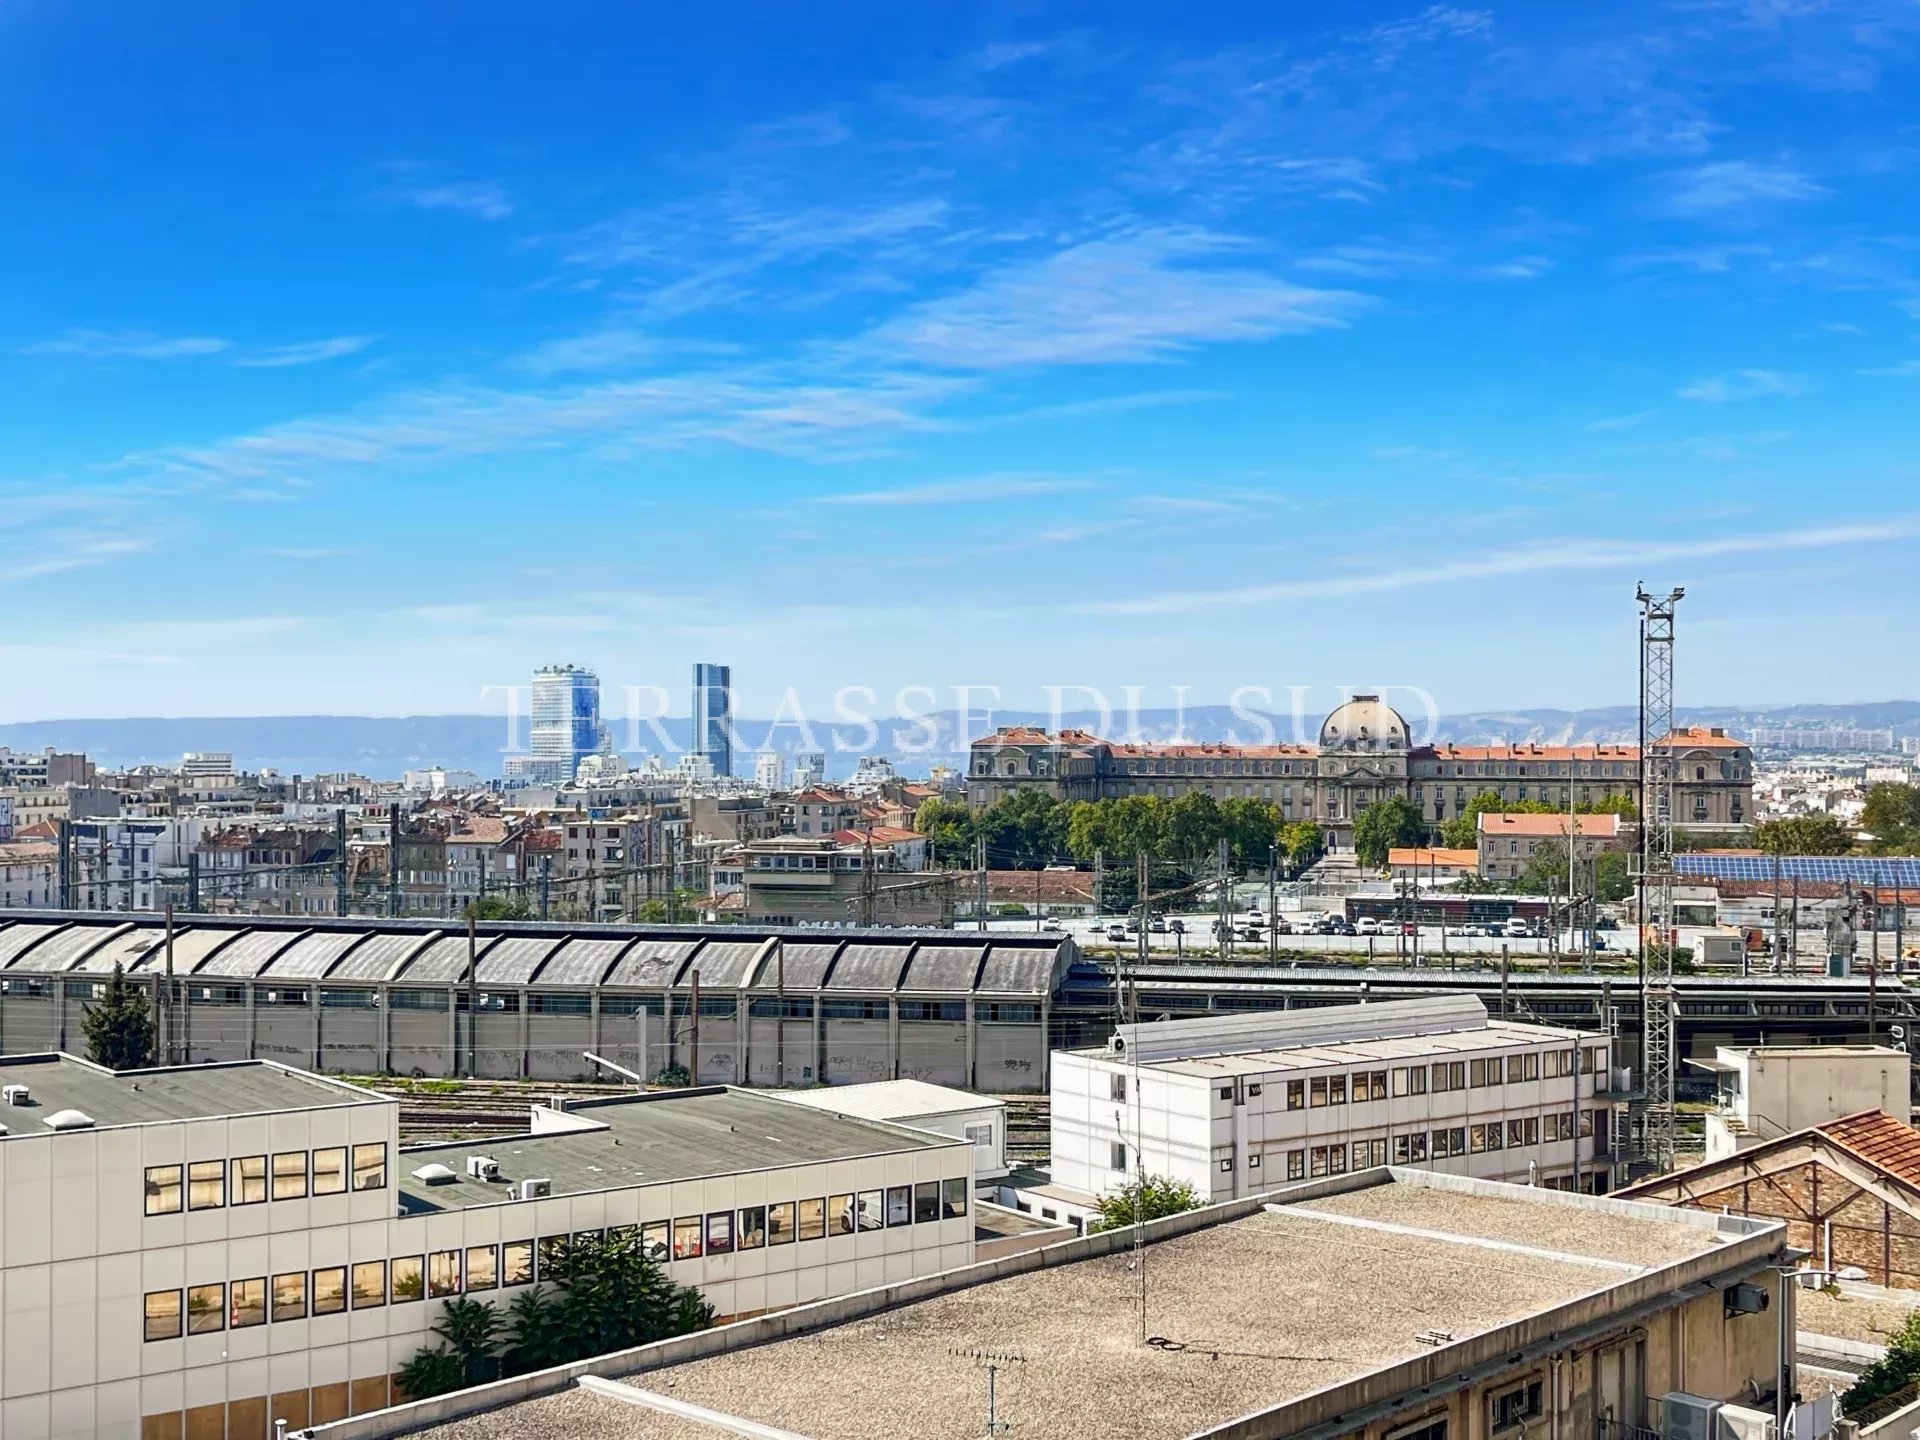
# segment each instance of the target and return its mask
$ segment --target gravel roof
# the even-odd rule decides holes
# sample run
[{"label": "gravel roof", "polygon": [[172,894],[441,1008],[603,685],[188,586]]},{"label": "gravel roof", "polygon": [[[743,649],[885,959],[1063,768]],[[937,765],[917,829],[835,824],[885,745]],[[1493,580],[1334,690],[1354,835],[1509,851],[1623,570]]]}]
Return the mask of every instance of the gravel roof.
[{"label": "gravel roof", "polygon": [[1580,1209],[1557,1203],[1489,1197],[1395,1182],[1301,1203],[1306,1207],[1331,1213],[1527,1246],[1653,1268],[1681,1260],[1715,1247],[1715,1231],[1682,1222],[1666,1222]]},{"label": "gravel roof", "polygon": [[427,1433],[445,1440],[552,1440],[562,1436],[570,1440],[721,1440],[722,1433],[702,1424],[607,1399],[576,1389],[533,1402],[488,1412],[448,1424]]},{"label": "gravel roof", "polygon": [[[984,1432],[987,1375],[972,1349],[1017,1357],[999,1371],[1000,1414],[1027,1440],[1143,1440],[1182,1436],[1426,1352],[1420,1333],[1439,1329],[1464,1338],[1619,1282],[1620,1271],[1591,1264],[1494,1253],[1444,1240],[1356,1231],[1310,1216],[1266,1212],[1158,1243],[1148,1250],[1148,1332],[1168,1343],[1141,1344],[1137,1279],[1125,1252],[1017,1275],[789,1339],[627,1377],[628,1383],[822,1440],[961,1440]],[[575,1429],[581,1400],[540,1399],[486,1416],[471,1431],[455,1426],[428,1433],[449,1437],[572,1434],[681,1439],[632,1407],[605,1401],[616,1414]]]},{"label": "gravel roof", "polygon": [[1920,1294],[1915,1294],[1911,1301],[1893,1296],[1844,1293],[1836,1297],[1817,1290],[1803,1290],[1796,1296],[1796,1318],[1799,1331],[1859,1342],[1886,1345],[1892,1335],[1920,1305]]}]

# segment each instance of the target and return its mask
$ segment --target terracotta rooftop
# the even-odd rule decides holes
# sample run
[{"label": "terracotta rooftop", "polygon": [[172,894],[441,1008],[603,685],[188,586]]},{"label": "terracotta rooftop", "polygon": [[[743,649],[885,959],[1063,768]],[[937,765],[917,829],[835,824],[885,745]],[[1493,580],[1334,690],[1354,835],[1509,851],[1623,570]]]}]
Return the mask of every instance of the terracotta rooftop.
[{"label": "terracotta rooftop", "polygon": [[900,843],[924,838],[919,832],[909,829],[883,825],[875,825],[858,829],[845,829],[834,832],[831,838],[842,843],[863,844],[869,839],[876,845]]},{"label": "terracotta rooftop", "polygon": [[1529,761],[1533,760],[1584,761],[1639,761],[1638,746],[1621,744],[1543,745],[1535,743],[1473,746],[1448,743],[1426,747],[1413,753],[1422,758],[1470,761]]},{"label": "terracotta rooftop", "polygon": [[1814,1128],[1831,1141],[1877,1167],[1916,1188],[1920,1188],[1920,1133],[1876,1109],[1856,1113]]},{"label": "terracotta rooftop", "polygon": [[1730,735],[1721,727],[1678,727],[1669,738],[1669,744],[1691,748],[1717,748],[1740,749],[1746,747],[1747,742]]},{"label": "terracotta rooftop", "polygon": [[1439,847],[1396,847],[1389,850],[1389,866],[1431,865],[1436,867],[1475,868],[1478,863],[1478,851],[1470,848],[1463,849]]},{"label": "terracotta rooftop", "polygon": [[[1563,813],[1497,812],[1486,811],[1478,815],[1478,832],[1482,835],[1494,834],[1515,837],[1563,837],[1568,834],[1568,816]],[[1609,839],[1617,837],[1620,830],[1620,817],[1612,814],[1577,814],[1572,817],[1574,833],[1582,837]]]}]

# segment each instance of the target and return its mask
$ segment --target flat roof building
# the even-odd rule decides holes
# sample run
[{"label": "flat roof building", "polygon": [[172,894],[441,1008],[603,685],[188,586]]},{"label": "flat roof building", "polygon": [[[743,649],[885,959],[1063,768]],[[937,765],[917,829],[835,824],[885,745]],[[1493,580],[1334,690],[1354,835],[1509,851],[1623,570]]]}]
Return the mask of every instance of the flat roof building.
[{"label": "flat roof building", "polygon": [[975,1182],[998,1180],[1007,1176],[1007,1104],[998,1098],[910,1078],[853,1085],[778,1092],[781,1100],[835,1113],[917,1127],[964,1140],[973,1147]]},{"label": "flat roof building", "polygon": [[674,1282],[699,1288],[722,1317],[749,1315],[935,1274],[973,1261],[972,1149],[963,1139],[786,1104],[763,1095],[720,1087],[609,1098],[566,1108],[535,1106],[524,1135],[400,1151],[396,1099],[263,1061],[113,1073],[67,1055],[0,1058],[0,1433],[10,1440],[95,1436],[132,1440],[270,1440],[276,1419],[297,1429],[387,1407],[393,1375],[425,1344],[446,1300],[464,1294],[504,1304],[540,1280],[549,1247],[577,1234],[634,1226]]},{"label": "flat roof building", "polygon": [[1258,1193],[1280,1183],[1395,1163],[1493,1179],[1536,1179],[1554,1188],[1609,1189],[1612,1111],[1599,1100],[1609,1068],[1607,1041],[1591,1032],[1494,1020],[1474,996],[1449,996],[1120,1026],[1106,1049],[1057,1052],[1051,1067],[1052,1183],[1094,1198],[1127,1187],[1140,1172],[1188,1181],[1202,1198],[1218,1201]]},{"label": "flat roof building", "polygon": [[958,1440],[987,1430],[989,1365],[994,1366],[995,1418],[1031,1440],[1165,1440],[1185,1436],[1246,1440],[1471,1440],[1494,1435],[1637,1436],[1660,1424],[1665,1397],[1679,1390],[1749,1419],[1774,1420],[1793,1395],[1793,1292],[1774,1269],[1790,1257],[1779,1225],[1386,1168],[1296,1186],[1150,1223],[1139,1260],[1131,1231],[1102,1233],[915,1283],[634,1350],[540,1379],[551,1395],[526,1402],[526,1381],[444,1397],[357,1422],[352,1434],[369,1439],[423,1428],[436,1440],[500,1440],[576,1433],[602,1440],[689,1440],[726,1433],[804,1436],[819,1440]]}]

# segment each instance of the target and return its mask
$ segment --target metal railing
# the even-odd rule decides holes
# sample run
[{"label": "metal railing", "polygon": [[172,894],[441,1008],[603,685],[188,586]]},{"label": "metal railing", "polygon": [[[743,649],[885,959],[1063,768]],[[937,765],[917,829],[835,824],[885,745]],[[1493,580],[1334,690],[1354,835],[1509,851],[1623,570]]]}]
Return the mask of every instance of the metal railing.
[{"label": "metal railing", "polygon": [[1663,1440],[1661,1433],[1657,1430],[1608,1419],[1600,1419],[1595,1422],[1594,1440]]}]

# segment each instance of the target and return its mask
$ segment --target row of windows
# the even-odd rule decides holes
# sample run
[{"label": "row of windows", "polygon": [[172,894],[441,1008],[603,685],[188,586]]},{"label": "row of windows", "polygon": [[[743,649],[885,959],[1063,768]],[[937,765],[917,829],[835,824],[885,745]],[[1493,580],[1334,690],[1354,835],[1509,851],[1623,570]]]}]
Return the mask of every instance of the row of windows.
[{"label": "row of windows", "polygon": [[278,1153],[150,1167],[144,1171],[145,1215],[152,1216],[257,1204],[271,1200],[289,1200],[381,1189],[387,1185],[387,1145],[382,1143]]},{"label": "row of windows", "polygon": [[[1349,1153],[1353,1170],[1358,1170],[1390,1163],[1404,1165],[1541,1144],[1543,1132],[1548,1143],[1593,1135],[1592,1111],[1568,1112],[1402,1134],[1343,1143],[1293,1149],[1286,1152],[1287,1179],[1294,1180],[1347,1173]],[[1220,1160],[1220,1170],[1230,1174],[1233,1164],[1231,1156]],[[1249,1169],[1260,1169],[1261,1155],[1248,1156]]]},{"label": "row of windows", "polygon": [[[556,1235],[527,1240],[268,1276],[149,1292],[144,1296],[144,1338],[149,1342],[295,1320],[530,1284],[553,1276],[572,1236]],[[615,1227],[611,1235],[639,1233],[645,1254],[660,1262],[694,1259],[968,1216],[968,1180],[957,1178],[654,1221],[641,1226]]]},{"label": "row of windows", "polygon": [[[1391,1072],[1391,1094],[1397,1097],[1492,1087],[1503,1084],[1572,1077],[1576,1063],[1574,1047],[1556,1050],[1394,1068]],[[1389,1070],[1378,1070],[1286,1081],[1286,1110],[1375,1102],[1388,1098]],[[1588,1074],[1595,1073],[1601,1062],[1601,1049],[1585,1049],[1578,1062]],[[1125,1100],[1124,1076],[1115,1075],[1112,1099]],[[1247,1085],[1248,1099],[1262,1095],[1261,1084]],[[1219,1087],[1220,1099],[1232,1099],[1232,1085]]]}]

